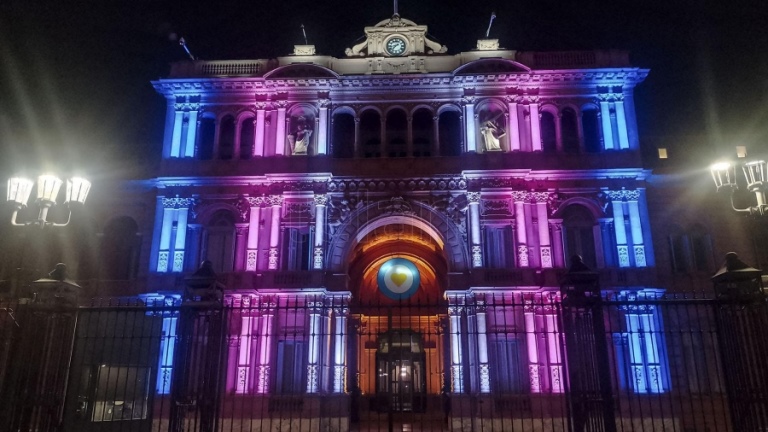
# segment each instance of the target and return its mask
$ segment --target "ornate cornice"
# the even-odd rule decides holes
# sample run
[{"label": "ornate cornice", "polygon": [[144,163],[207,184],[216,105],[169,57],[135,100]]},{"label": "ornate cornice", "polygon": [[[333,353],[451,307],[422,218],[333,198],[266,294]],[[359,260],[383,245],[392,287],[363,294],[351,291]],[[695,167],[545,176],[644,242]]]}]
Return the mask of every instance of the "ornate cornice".
[{"label": "ornate cornice", "polygon": [[467,187],[467,180],[461,176],[453,176],[455,177],[388,179],[345,179],[339,180],[335,179],[328,182],[327,192],[363,192],[421,191],[446,190],[465,190]]}]

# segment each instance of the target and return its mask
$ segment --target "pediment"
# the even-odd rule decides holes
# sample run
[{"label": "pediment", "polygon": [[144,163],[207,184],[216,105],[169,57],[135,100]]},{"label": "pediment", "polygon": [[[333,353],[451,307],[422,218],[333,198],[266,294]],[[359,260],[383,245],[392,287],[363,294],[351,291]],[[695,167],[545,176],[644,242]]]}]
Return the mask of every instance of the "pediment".
[{"label": "pediment", "polygon": [[531,69],[515,61],[501,58],[485,58],[470,62],[461,66],[453,71],[453,75],[488,75],[499,74],[522,73],[530,73]]},{"label": "pediment", "polygon": [[303,63],[294,63],[274,69],[265,75],[265,79],[301,78],[337,78],[340,76],[329,69],[315,64]]}]

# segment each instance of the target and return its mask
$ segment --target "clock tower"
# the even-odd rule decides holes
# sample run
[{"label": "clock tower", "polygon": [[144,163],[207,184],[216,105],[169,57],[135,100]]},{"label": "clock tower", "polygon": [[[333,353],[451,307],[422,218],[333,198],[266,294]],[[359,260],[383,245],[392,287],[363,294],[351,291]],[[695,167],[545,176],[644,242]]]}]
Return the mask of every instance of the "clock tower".
[{"label": "clock tower", "polygon": [[401,56],[420,55],[442,54],[447,52],[447,47],[429,39],[426,35],[427,31],[427,26],[417,24],[412,21],[402,18],[398,14],[394,14],[391,18],[380,22],[374,26],[365,28],[366,40],[346,50],[346,55],[350,57],[359,56],[366,56],[397,57]]}]

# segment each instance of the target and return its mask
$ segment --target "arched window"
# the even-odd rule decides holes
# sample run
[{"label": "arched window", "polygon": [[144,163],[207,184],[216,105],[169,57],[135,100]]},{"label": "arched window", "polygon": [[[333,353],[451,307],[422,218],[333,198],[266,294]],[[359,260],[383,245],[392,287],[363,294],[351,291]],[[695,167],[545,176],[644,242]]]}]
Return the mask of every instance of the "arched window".
[{"label": "arched window", "polygon": [[461,154],[463,145],[463,130],[459,113],[455,111],[445,111],[440,114],[438,126],[439,130],[440,150],[440,156],[457,156]]},{"label": "arched window", "polygon": [[584,138],[585,151],[591,153],[601,152],[600,132],[598,115],[598,111],[596,107],[587,107],[582,110],[582,127]]},{"label": "arched window", "polygon": [[368,158],[381,157],[381,122],[379,113],[374,110],[366,110],[360,117],[360,142],[363,147],[362,151],[364,157]]},{"label": "arched window", "polygon": [[331,145],[332,153],[335,158],[350,158],[354,157],[355,129],[355,124],[354,117],[348,113],[339,113],[333,115],[332,126],[332,140]]},{"label": "arched window", "polygon": [[204,160],[209,160],[213,159],[213,155],[215,132],[215,120],[212,118],[203,118],[200,122],[200,128],[198,136],[198,151],[199,159]]},{"label": "arched window", "polygon": [[105,227],[100,256],[101,261],[100,278],[108,280],[130,280],[136,277],[138,270],[140,240],[137,223],[131,217],[119,217],[110,221]]},{"label": "arched window", "polygon": [[250,159],[253,153],[254,143],[254,118],[246,118],[241,122],[240,137],[240,150],[239,159]]},{"label": "arched window", "polygon": [[234,154],[235,124],[234,116],[228,115],[221,119],[219,142],[219,155],[221,160],[229,160],[233,158]]},{"label": "arched window", "polygon": [[544,152],[553,152],[557,151],[557,142],[555,116],[551,113],[546,111],[541,114],[540,126],[541,132],[542,148]]},{"label": "arched window", "polygon": [[434,125],[433,117],[430,111],[424,108],[423,108],[416,111],[413,116],[412,123],[413,145],[413,157],[427,157],[431,156],[431,152],[434,135],[433,131]]},{"label": "arched window", "polygon": [[203,258],[213,263],[213,268],[217,273],[230,272],[233,270],[234,258],[234,242],[235,232],[234,217],[231,212],[224,210],[219,210],[213,214],[205,228],[205,232],[203,248]]},{"label": "arched window", "polygon": [[585,207],[578,205],[570,205],[563,213],[564,244],[565,257],[567,266],[571,266],[571,258],[575,255],[580,255],[587,266],[593,269],[597,267],[595,233],[596,221],[592,214]]},{"label": "arched window", "polygon": [[407,156],[407,143],[406,145],[408,123],[406,113],[402,110],[398,109],[394,109],[387,113],[386,124],[387,156],[391,158]]},{"label": "arched window", "polygon": [[569,153],[579,153],[579,141],[577,121],[577,117],[575,111],[570,108],[566,108],[561,111],[561,138],[563,151]]}]

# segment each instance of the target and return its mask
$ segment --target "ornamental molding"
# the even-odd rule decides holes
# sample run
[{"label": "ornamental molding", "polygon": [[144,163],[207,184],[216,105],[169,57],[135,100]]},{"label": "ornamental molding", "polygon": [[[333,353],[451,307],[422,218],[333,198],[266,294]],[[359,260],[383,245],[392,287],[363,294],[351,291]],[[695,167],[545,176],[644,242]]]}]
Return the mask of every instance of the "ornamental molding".
[{"label": "ornamental molding", "polygon": [[481,196],[480,192],[467,192],[466,197],[467,195],[467,199],[470,204],[479,204]]},{"label": "ornamental molding", "polygon": [[610,201],[638,201],[640,198],[640,190],[619,190],[617,191],[603,191],[603,195]]},{"label": "ornamental molding", "polygon": [[483,199],[481,202],[481,215],[512,215],[511,204],[510,199]]},{"label": "ornamental molding", "polygon": [[175,209],[186,208],[190,208],[195,206],[198,204],[198,200],[194,198],[181,198],[177,196],[170,198],[162,198],[161,205],[162,203],[163,208],[171,208]]},{"label": "ornamental molding", "polygon": [[272,195],[267,198],[268,205],[272,206],[276,206],[274,207],[282,206],[283,203],[285,199],[282,195]]},{"label": "ornamental molding", "polygon": [[259,197],[252,197],[248,196],[250,197],[244,197],[244,199],[250,207],[264,207],[268,204],[268,200],[267,198],[263,196]]},{"label": "ornamental molding", "polygon": [[311,217],[313,208],[313,202],[309,201],[286,201],[284,207],[284,217]]},{"label": "ornamental molding", "polygon": [[459,176],[452,177],[389,179],[361,179],[339,180],[332,180],[327,183],[327,192],[391,192],[452,190],[466,190],[468,183],[465,177]]},{"label": "ornamental molding", "polygon": [[314,204],[317,206],[326,206],[329,200],[327,195],[316,195],[312,198],[314,199]]},{"label": "ornamental molding", "polygon": [[341,198],[333,198],[328,201],[328,206],[329,208],[327,220],[332,229],[334,229],[347,221],[354,210],[361,208],[365,205],[365,201],[356,197],[345,197]]},{"label": "ornamental molding", "polygon": [[383,213],[388,214],[412,214],[414,213],[410,203],[406,199],[401,196],[396,196],[398,197],[393,197],[388,200],[383,200],[379,202],[379,206]]},{"label": "ornamental molding", "polygon": [[597,95],[597,100],[599,101],[608,102],[612,102],[623,101],[624,99],[624,94],[620,93],[602,93]]}]

